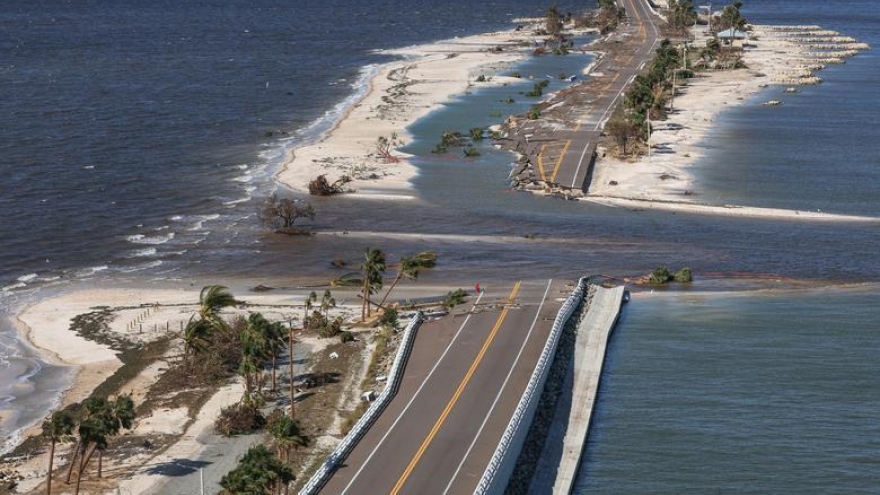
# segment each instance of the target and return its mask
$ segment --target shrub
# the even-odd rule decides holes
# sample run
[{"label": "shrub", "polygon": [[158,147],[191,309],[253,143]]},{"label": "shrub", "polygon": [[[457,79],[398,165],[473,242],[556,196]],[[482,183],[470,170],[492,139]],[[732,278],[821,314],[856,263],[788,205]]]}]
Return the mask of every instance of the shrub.
[{"label": "shrub", "polygon": [[266,423],[266,419],[256,405],[252,403],[238,403],[222,409],[219,416],[215,422],[215,427],[218,432],[225,436],[231,436],[252,433],[264,427]]},{"label": "shrub", "polygon": [[338,334],[340,342],[341,343],[346,343],[351,342],[355,340],[354,336],[351,332],[347,331],[343,331]]},{"label": "shrub", "polygon": [[649,283],[655,285],[659,285],[667,283],[671,278],[667,267],[658,267],[652,271],[650,276]]},{"label": "shrub", "polygon": [[464,149],[464,156],[468,158],[472,158],[479,157],[481,154],[475,147],[471,146]]},{"label": "shrub", "polygon": [[329,318],[319,311],[315,310],[311,315],[306,318],[304,327],[306,330],[316,332],[321,338],[330,338],[336,336],[341,330],[343,320],[341,316],[334,319]]},{"label": "shrub", "polygon": [[540,118],[541,114],[540,109],[537,107],[532,107],[529,111],[527,115],[528,119],[531,120],[535,120],[539,118]]},{"label": "shrub", "polygon": [[484,129],[482,128],[476,127],[478,128],[474,128],[470,129],[470,135],[472,140],[477,141],[484,139]]},{"label": "shrub", "polygon": [[674,278],[675,281],[681,283],[689,283],[693,281],[693,277],[691,269],[686,267],[675,273]]},{"label": "shrub", "polygon": [[463,303],[465,298],[467,294],[464,290],[459,288],[454,291],[448,292],[444,301],[443,306],[450,309],[459,304]]},{"label": "shrub", "polygon": [[382,315],[379,321],[380,325],[395,330],[398,328],[399,322],[399,315],[397,310],[392,308],[388,308]]}]

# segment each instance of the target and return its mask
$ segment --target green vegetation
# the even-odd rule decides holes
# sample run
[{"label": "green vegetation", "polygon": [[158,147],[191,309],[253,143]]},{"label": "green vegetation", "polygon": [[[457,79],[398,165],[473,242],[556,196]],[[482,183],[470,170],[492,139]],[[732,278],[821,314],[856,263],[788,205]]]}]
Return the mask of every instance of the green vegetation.
[{"label": "green vegetation", "polygon": [[296,478],[291,469],[263,445],[256,445],[248,450],[235,469],[231,471],[222,478],[220,484],[223,489],[222,495],[230,495],[280,493],[281,489]]},{"label": "green vegetation", "polygon": [[384,312],[379,322],[381,326],[396,331],[399,325],[399,315],[397,309],[390,308]]},{"label": "green vegetation", "polygon": [[543,95],[543,89],[549,85],[549,80],[543,79],[534,84],[532,90],[529,91],[523,94],[528,97],[539,97]]},{"label": "green vegetation", "polygon": [[484,139],[484,134],[485,132],[483,128],[476,127],[478,128],[474,128],[470,129],[470,136],[473,141],[479,141]]},{"label": "green vegetation", "polygon": [[473,158],[478,157],[481,155],[479,151],[474,147],[470,146],[464,149],[464,156],[467,158]]},{"label": "green vegetation", "polygon": [[441,141],[436,145],[432,151],[432,153],[439,154],[446,153],[450,147],[456,147],[463,146],[465,142],[463,135],[459,132],[451,131],[445,131],[441,136]]},{"label": "green vegetation", "polygon": [[449,309],[464,302],[465,298],[467,294],[464,290],[459,288],[454,291],[448,292],[443,302],[443,306]]},{"label": "green vegetation", "polygon": [[74,430],[71,422],[75,421],[76,446],[72,452],[65,482],[70,483],[73,471],[76,470],[76,482],[74,494],[79,495],[83,475],[95,453],[98,453],[97,477],[101,479],[103,454],[107,449],[110,438],[119,435],[122,429],[131,429],[135,416],[135,408],[133,400],[127,395],[121,395],[114,400],[96,397],[91,397],[79,404],[75,404],[59,417],[50,417],[48,424],[43,424],[43,432],[51,439],[72,437]]},{"label": "green vegetation", "polygon": [[[386,301],[393,290],[402,279],[417,280],[422,270],[435,268],[438,255],[432,251],[423,251],[415,254],[401,256],[396,265],[396,274],[394,279],[379,304],[383,308]],[[395,310],[387,309],[386,314]],[[394,314],[396,318],[396,310]]]},{"label": "green vegetation", "polygon": [[745,30],[748,21],[741,13],[742,2],[738,1],[724,7],[720,16],[713,19],[712,26],[713,31],[718,32],[730,29],[735,29],[741,31]]},{"label": "green vegetation", "polygon": [[671,281],[674,281],[680,283],[689,283],[693,281],[693,275],[691,269],[687,267],[681,269],[674,274],[670,273],[667,267],[663,266],[654,269],[647,280],[650,285],[663,285]]},{"label": "green vegetation", "polygon": [[669,1],[667,18],[670,28],[683,33],[687,28],[695,25],[697,21],[697,13],[692,0],[671,0]]},{"label": "green vegetation", "polygon": [[532,107],[531,107],[527,114],[527,118],[530,120],[535,120],[539,118],[540,118],[541,114],[540,108],[538,106],[534,106]]},{"label": "green vegetation", "polygon": [[625,107],[629,112],[628,120],[636,125],[641,126],[648,120],[653,120],[665,118],[666,112],[665,108],[667,92],[671,89],[673,73],[681,64],[681,59],[676,49],[668,39],[664,39],[656,50],[654,58],[646,74],[640,74],[635,79],[625,98]]},{"label": "green vegetation", "polygon": [[693,275],[691,269],[686,267],[675,273],[674,277],[673,277],[676,282],[683,283],[689,283],[693,281]]}]

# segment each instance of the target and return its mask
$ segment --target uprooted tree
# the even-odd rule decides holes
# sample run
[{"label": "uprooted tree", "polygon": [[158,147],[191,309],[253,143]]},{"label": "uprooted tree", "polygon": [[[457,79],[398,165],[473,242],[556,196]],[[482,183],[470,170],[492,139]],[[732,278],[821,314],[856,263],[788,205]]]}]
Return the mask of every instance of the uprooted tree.
[{"label": "uprooted tree", "polygon": [[402,145],[404,143],[398,137],[396,133],[392,133],[390,138],[381,135],[377,140],[376,146],[377,154],[387,163],[396,163],[400,161],[400,157],[394,156],[391,152],[392,148]]},{"label": "uprooted tree", "polygon": [[327,196],[344,193],[344,184],[350,181],[350,178],[344,177],[332,183],[327,180],[325,175],[320,175],[308,183],[308,188],[311,195],[322,196]]},{"label": "uprooted tree", "polygon": [[295,229],[294,225],[297,220],[303,218],[314,219],[315,215],[315,211],[313,207],[310,203],[290,198],[279,198],[275,193],[264,200],[258,211],[259,217],[263,224],[279,232],[286,233],[300,233],[307,232],[302,229]]}]

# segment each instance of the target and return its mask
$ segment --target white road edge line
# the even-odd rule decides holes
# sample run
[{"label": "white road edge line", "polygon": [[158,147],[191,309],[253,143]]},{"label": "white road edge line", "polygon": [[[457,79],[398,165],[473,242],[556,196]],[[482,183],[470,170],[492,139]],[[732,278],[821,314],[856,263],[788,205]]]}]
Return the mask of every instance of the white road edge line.
[{"label": "white road edge line", "polygon": [[583,150],[579,159],[578,164],[574,173],[571,188],[574,188],[577,181],[578,174],[583,162],[586,151],[590,148],[591,141],[588,141]]},{"label": "white road edge line", "polygon": [[518,363],[526,345],[527,344],[536,325],[542,308],[549,292],[553,279],[549,279],[546,289],[533,321],[529,330],[509,371],[479,429],[468,448],[462,459],[457,467],[443,493],[443,495],[447,494],[476,443],[495,408],[511,377],[514,370]]},{"label": "white road edge line", "polygon": [[[413,403],[441,363],[471,318],[472,312],[469,312],[461,326],[434,365],[410,400],[380,440],[364,462],[340,494],[343,495],[352,487],[356,480],[394,429]],[[475,308],[482,298],[484,293],[482,291],[475,301],[471,309]]]}]

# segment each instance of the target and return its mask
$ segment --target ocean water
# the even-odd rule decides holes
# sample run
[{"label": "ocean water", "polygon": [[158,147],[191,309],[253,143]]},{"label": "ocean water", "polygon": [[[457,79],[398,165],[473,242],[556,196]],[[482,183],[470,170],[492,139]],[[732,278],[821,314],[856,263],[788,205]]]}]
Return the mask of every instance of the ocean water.
[{"label": "ocean water", "polygon": [[[547,7],[533,2],[420,2],[334,0],[304,4],[268,0],[187,2],[83,1],[45,0],[37,3],[7,2],[0,6],[0,77],[2,128],[0,135],[0,207],[0,304],[6,311],[56,291],[108,282],[125,284],[286,283],[278,267],[289,267],[291,277],[326,277],[333,258],[357,259],[365,247],[380,247],[392,256],[428,248],[438,252],[441,266],[423,278],[446,282],[507,280],[512,272],[523,278],[576,277],[593,272],[621,276],[643,273],[659,265],[692,266],[706,289],[749,288],[739,277],[822,285],[880,280],[876,251],[880,233],[874,224],[793,223],[626,210],[538,198],[508,190],[509,157],[486,144],[476,160],[430,154],[439,132],[488,125],[505,117],[493,100],[506,92],[527,106],[515,87],[464,95],[413,126],[417,201],[379,202],[347,198],[313,199],[319,217],[310,226],[319,231],[348,231],[347,236],[280,237],[262,233],[253,216],[257,200],[277,188],[271,178],[288,148],[319,138],[365,89],[365,82],[387,58],[376,51],[509,27],[514,17],[540,15]],[[696,173],[704,195],[719,201],[873,215],[873,192],[880,183],[870,116],[876,115],[877,65],[873,50],[821,74],[826,83],[789,97],[772,115],[756,104],[726,112]],[[4,432],[40,418],[64,384],[68,370],[44,364],[18,341],[10,324],[0,321],[0,415]],[[824,25],[877,46],[880,24],[872,2],[753,0],[744,10],[755,22]],[[535,78],[572,72],[589,58],[533,61]],[[608,379],[617,374],[615,352],[643,334],[629,331],[626,318],[612,346]],[[657,438],[630,438],[629,463],[644,464]],[[792,293],[785,300],[802,313],[825,319],[808,294]],[[715,308],[721,320],[736,320],[751,308],[728,303]],[[589,452],[584,472],[593,474],[602,446],[600,436]],[[779,318],[774,323],[783,334],[798,330],[797,322]],[[687,403],[687,390],[668,390],[662,399]],[[795,479],[802,472],[779,463],[780,480]],[[679,326],[687,312],[669,311],[670,326]],[[745,426],[725,422],[726,433],[737,437]],[[844,442],[860,442],[851,429],[841,429]],[[821,363],[798,361],[799,366],[821,373]],[[617,473],[604,481],[623,483],[631,473]],[[672,482],[649,491],[680,492]],[[857,304],[859,298],[841,298],[840,305]],[[683,367],[697,352],[680,355]],[[739,367],[753,366],[745,352]],[[560,4],[560,9],[576,11],[581,6]],[[762,407],[744,400],[738,408]],[[624,411],[633,403],[613,403]]]},{"label": "ocean water", "polygon": [[876,358],[880,345],[879,309],[875,286],[847,290],[833,289],[675,295],[642,293],[633,297],[611,339],[608,358],[588,442],[574,494],[686,493],[779,494],[875,493],[880,479],[876,457],[880,447],[880,428],[875,420],[880,401],[880,364]]}]

